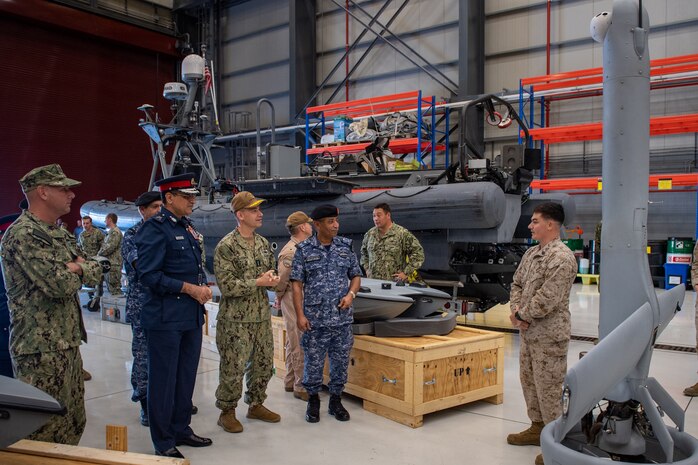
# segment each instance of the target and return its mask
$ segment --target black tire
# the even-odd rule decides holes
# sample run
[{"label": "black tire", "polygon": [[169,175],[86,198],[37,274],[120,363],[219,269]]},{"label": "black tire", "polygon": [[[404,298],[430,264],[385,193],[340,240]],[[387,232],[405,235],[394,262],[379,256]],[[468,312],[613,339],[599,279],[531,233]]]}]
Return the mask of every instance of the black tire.
[{"label": "black tire", "polygon": [[98,312],[100,309],[100,299],[101,298],[97,297],[92,299],[87,303],[87,310],[91,312]]}]

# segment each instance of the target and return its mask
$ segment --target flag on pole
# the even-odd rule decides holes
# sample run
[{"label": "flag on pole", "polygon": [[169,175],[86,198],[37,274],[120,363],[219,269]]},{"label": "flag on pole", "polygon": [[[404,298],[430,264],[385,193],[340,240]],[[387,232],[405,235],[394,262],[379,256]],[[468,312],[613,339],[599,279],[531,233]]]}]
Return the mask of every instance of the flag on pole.
[{"label": "flag on pole", "polygon": [[204,72],[204,78],[205,82],[204,95],[208,94],[212,86],[212,76],[208,65],[205,65]]}]

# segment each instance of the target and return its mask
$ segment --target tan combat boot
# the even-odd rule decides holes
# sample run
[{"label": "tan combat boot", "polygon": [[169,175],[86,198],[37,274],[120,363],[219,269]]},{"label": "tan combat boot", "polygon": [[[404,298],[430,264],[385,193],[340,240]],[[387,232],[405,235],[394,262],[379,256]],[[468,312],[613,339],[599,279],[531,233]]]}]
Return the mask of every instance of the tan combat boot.
[{"label": "tan combat boot", "polygon": [[696,397],[698,396],[698,383],[697,383],[692,386],[688,387],[684,389],[683,393],[685,396]]},{"label": "tan combat boot", "polygon": [[259,403],[254,405],[250,405],[247,415],[246,414],[247,418],[261,420],[267,422],[274,423],[279,422],[281,418],[278,414],[271,411]]},{"label": "tan combat boot", "polygon": [[234,408],[222,411],[219,417],[217,424],[223,428],[226,432],[233,433],[239,433],[243,431],[243,427],[241,423],[237,420],[235,410]]},{"label": "tan combat boot", "polygon": [[540,435],[544,425],[544,422],[533,422],[529,428],[521,432],[507,435],[507,444],[520,446],[525,445],[540,445]]},{"label": "tan combat boot", "polygon": [[305,391],[293,391],[293,396],[296,398],[306,402],[308,401],[309,397],[308,393]]},{"label": "tan combat boot", "polygon": [[544,462],[542,453],[540,454],[538,454],[535,459],[535,465],[544,465]]}]

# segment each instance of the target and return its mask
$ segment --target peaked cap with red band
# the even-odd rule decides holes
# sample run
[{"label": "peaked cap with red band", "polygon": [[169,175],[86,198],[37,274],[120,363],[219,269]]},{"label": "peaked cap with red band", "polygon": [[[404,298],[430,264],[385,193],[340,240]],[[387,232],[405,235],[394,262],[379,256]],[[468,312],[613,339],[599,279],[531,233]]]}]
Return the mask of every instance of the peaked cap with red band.
[{"label": "peaked cap with red band", "polygon": [[175,176],[172,176],[158,181],[154,184],[162,194],[168,192],[175,190],[185,194],[194,194],[198,195],[199,191],[196,186],[195,175],[194,173],[186,173]]}]

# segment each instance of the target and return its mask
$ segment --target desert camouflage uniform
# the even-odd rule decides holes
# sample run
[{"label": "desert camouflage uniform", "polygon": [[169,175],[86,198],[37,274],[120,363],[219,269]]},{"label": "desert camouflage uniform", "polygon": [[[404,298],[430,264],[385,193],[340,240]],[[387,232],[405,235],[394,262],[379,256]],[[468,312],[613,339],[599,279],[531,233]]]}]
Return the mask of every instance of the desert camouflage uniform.
[{"label": "desert camouflage uniform", "polygon": [[112,296],[122,295],[121,286],[122,257],[121,250],[123,235],[118,227],[114,225],[114,228],[110,229],[97,255],[105,257],[110,261],[111,267],[107,277],[109,291]]},{"label": "desert camouflage uniform", "polygon": [[97,255],[101,247],[105,237],[104,233],[100,229],[93,227],[91,231],[89,232],[85,230],[81,232],[78,240],[79,244],[85,253],[89,257],[93,257]]},{"label": "desert camouflage uniform", "polygon": [[301,344],[304,351],[304,371],[303,384],[309,395],[316,395],[322,387],[325,358],[329,356],[330,368],[330,381],[328,386],[331,395],[341,395],[347,380],[347,373],[350,353],[353,345],[353,335],[351,325],[353,321],[353,307],[346,309],[339,309],[338,304],[349,291],[351,278],[362,275],[357,258],[352,248],[352,240],[335,236],[328,250],[315,235],[298,245],[293,259],[290,280],[303,282],[303,311],[310,324],[311,329],[302,333]]},{"label": "desert camouflage uniform", "polygon": [[364,236],[361,248],[361,264],[366,271],[367,277],[375,279],[392,280],[395,273],[402,271],[409,276],[421,267],[425,258],[423,248],[415,236],[405,228],[394,223],[382,237],[380,231],[374,225]]},{"label": "desert camouflage uniform", "polygon": [[2,268],[6,286],[12,324],[10,335],[10,349],[15,373],[19,379],[37,387],[55,398],[68,410],[66,416],[54,416],[40,429],[31,435],[29,439],[77,445],[85,426],[84,386],[79,345],[86,337],[77,293],[83,284],[95,286],[101,277],[101,267],[97,262],[89,260],[82,264],[83,277],[69,271],[66,264],[79,256],[86,258],[72,234],[65,230],[43,222],[26,209],[4,235],[1,245]]},{"label": "desert camouflage uniform", "polygon": [[266,387],[273,374],[273,342],[268,294],[265,287],[255,286],[256,279],[265,272],[276,267],[276,261],[267,240],[255,233],[253,246],[235,229],[220,241],[214,252],[214,270],[220,290],[222,294],[217,318],[216,341],[220,356],[220,366],[219,385],[216,391],[216,406],[223,411],[235,408],[242,394],[242,377],[247,376],[246,382],[245,403],[252,405],[262,404],[266,398]]},{"label": "desert camouflage uniform", "polygon": [[511,290],[510,303],[512,310],[518,309],[520,317],[530,323],[529,329],[521,331],[520,364],[520,378],[530,421],[549,423],[561,414],[560,396],[563,382],[567,369],[567,354],[571,331],[569,304],[569,297],[572,284],[576,276],[576,261],[572,251],[557,238],[544,246],[537,245],[527,250],[514,276]]},{"label": "desert camouflage uniform", "polygon": [[284,382],[286,388],[292,388],[297,392],[305,391],[302,384],[303,372],[303,354],[300,344],[301,333],[297,326],[297,319],[293,303],[293,292],[291,283],[289,279],[293,260],[298,242],[292,238],[282,249],[278,256],[280,281],[276,289],[276,299],[280,304],[286,331],[286,375]]},{"label": "desert camouflage uniform", "polygon": [[136,271],[133,265],[137,260],[137,250],[135,237],[144,222],[142,220],[135,225],[128,229],[124,235],[121,248],[121,252],[128,280],[126,308],[126,322],[131,323],[132,333],[132,348],[133,361],[131,375],[131,383],[133,388],[132,401],[139,402],[147,398],[147,361],[147,343],[145,333],[141,323],[141,311],[145,298],[145,290],[143,285],[138,279]]}]

